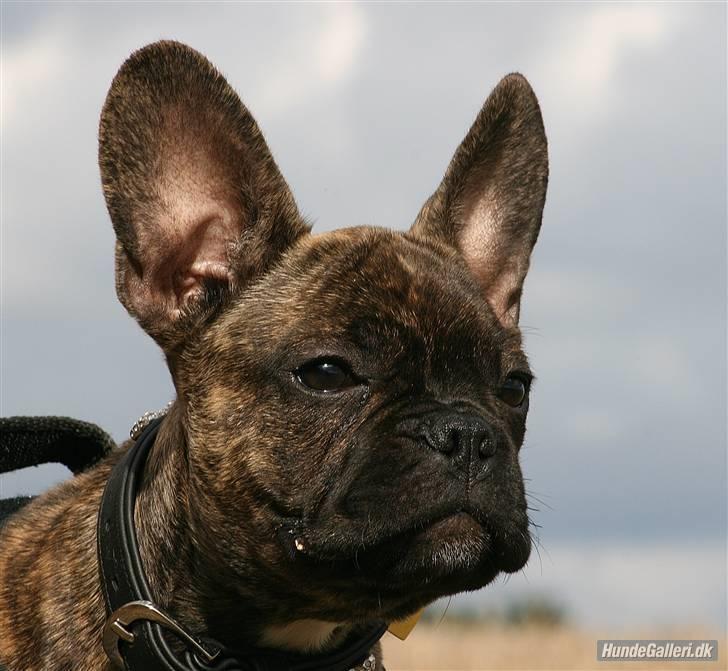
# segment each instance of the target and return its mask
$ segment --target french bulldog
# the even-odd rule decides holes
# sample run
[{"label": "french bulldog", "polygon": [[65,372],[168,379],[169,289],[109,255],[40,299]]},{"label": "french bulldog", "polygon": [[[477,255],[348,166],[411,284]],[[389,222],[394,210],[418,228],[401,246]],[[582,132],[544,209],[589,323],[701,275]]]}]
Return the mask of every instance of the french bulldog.
[{"label": "french bulldog", "polygon": [[[532,377],[518,327],[521,291],[541,224],[548,174],[547,143],[538,101],[523,75],[509,74],[494,88],[448,166],[443,179],[406,232],[361,226],[312,235],[252,116],[225,79],[204,56],[183,44],[162,40],[133,53],[114,78],[99,121],[99,159],[103,190],[116,237],[116,289],[121,303],[163,350],[177,392],[146,465],[134,518],[143,565],[156,603],[196,636],[208,635],[231,646],[257,646],[308,653],[332,650],[363,622],[400,620],[442,596],[484,587],[502,572],[518,572],[528,561],[532,541],[518,450],[523,443]],[[97,466],[40,496],[4,525],[0,541],[0,660],[10,671],[111,669],[99,640],[105,620],[96,550],[96,521],[104,483],[129,442]],[[374,646],[375,669],[383,669],[379,646]]]}]

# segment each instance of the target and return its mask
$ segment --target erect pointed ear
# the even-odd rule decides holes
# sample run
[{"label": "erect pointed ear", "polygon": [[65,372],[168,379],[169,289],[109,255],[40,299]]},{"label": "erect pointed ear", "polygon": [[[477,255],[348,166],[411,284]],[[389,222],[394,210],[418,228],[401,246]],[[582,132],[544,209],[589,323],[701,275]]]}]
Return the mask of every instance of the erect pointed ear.
[{"label": "erect pointed ear", "polygon": [[209,289],[214,286],[218,298],[265,271],[278,256],[308,230],[253,118],[221,74],[199,53],[177,42],[158,42],[135,52],[122,66],[111,85],[100,120],[99,158],[104,194],[117,238],[117,293],[123,305],[167,351],[181,344],[193,329],[191,317],[212,309]]},{"label": "erect pointed ear", "polygon": [[521,292],[531,253],[540,229],[548,176],[547,144],[538,102],[527,80],[517,73],[505,77],[491,93],[467,135],[457,150],[438,189],[425,204],[411,230],[412,235],[439,240],[460,252],[496,314],[504,325],[514,326],[518,323]]}]

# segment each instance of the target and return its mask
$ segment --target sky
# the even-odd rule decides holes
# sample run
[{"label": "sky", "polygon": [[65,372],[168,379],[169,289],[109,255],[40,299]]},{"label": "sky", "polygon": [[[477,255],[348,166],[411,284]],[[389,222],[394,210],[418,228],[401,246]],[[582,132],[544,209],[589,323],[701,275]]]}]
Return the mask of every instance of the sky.
[{"label": "sky", "polygon": [[[212,4],[2,3],[0,359],[0,415],[69,415],[98,423],[121,441],[139,414],[164,406],[174,393],[161,353],[116,301],[113,282],[113,233],[102,197],[96,160],[98,116],[113,75],[131,51],[160,38],[180,39],[206,54],[226,76],[258,121],[301,209],[319,231],[360,224],[406,229],[437,184],[488,93],[503,75],[516,70],[527,76],[540,100],[549,143],[550,179],[542,230],[525,287],[521,318],[527,351],[537,376],[522,461],[540,529],[541,556],[506,583],[454,601],[487,607],[521,594],[555,594],[577,621],[599,628],[633,623],[726,625],[726,6],[722,3]],[[51,466],[0,477],[0,496],[41,491],[67,474]]]}]

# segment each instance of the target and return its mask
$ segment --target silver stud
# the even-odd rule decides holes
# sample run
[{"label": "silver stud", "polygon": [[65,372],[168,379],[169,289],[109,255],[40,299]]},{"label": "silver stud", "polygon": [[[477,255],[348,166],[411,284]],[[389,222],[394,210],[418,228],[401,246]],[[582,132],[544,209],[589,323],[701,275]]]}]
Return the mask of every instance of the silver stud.
[{"label": "silver stud", "polygon": [[368,657],[360,666],[349,669],[349,671],[376,671],[376,660],[374,655],[371,652]]},{"label": "silver stud", "polygon": [[165,416],[174,403],[171,400],[164,409],[156,411],[150,411],[145,413],[135,422],[130,431],[130,436],[134,441],[138,438],[149,423],[158,418]]}]

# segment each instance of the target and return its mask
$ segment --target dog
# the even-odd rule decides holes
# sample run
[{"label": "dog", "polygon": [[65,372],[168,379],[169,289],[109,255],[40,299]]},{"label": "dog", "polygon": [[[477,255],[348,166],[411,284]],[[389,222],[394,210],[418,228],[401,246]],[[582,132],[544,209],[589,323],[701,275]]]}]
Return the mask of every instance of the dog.
[{"label": "dog", "polygon": [[[494,88],[448,166],[443,179],[406,232],[361,226],[312,235],[251,114],[208,59],[183,44],[163,40],[132,53],[113,80],[100,119],[99,159],[103,191],[116,235],[116,291],[122,304],[164,351],[176,392],[145,467],[134,516],[140,554],[155,603],[190,632],[235,646],[294,651],[301,656],[335,649],[364,622],[400,620],[442,596],[484,587],[502,572],[518,572],[529,559],[531,536],[519,453],[523,440],[532,378],[518,326],[522,288],[542,220],[548,174],[547,142],[537,97],[521,74],[509,74]],[[9,520],[0,535],[0,660],[11,671],[112,669],[100,643],[106,616],[100,587],[96,525],[101,496],[112,469],[129,447],[129,442],[93,468],[45,493]],[[384,669],[378,644],[373,645],[369,668]]]}]

